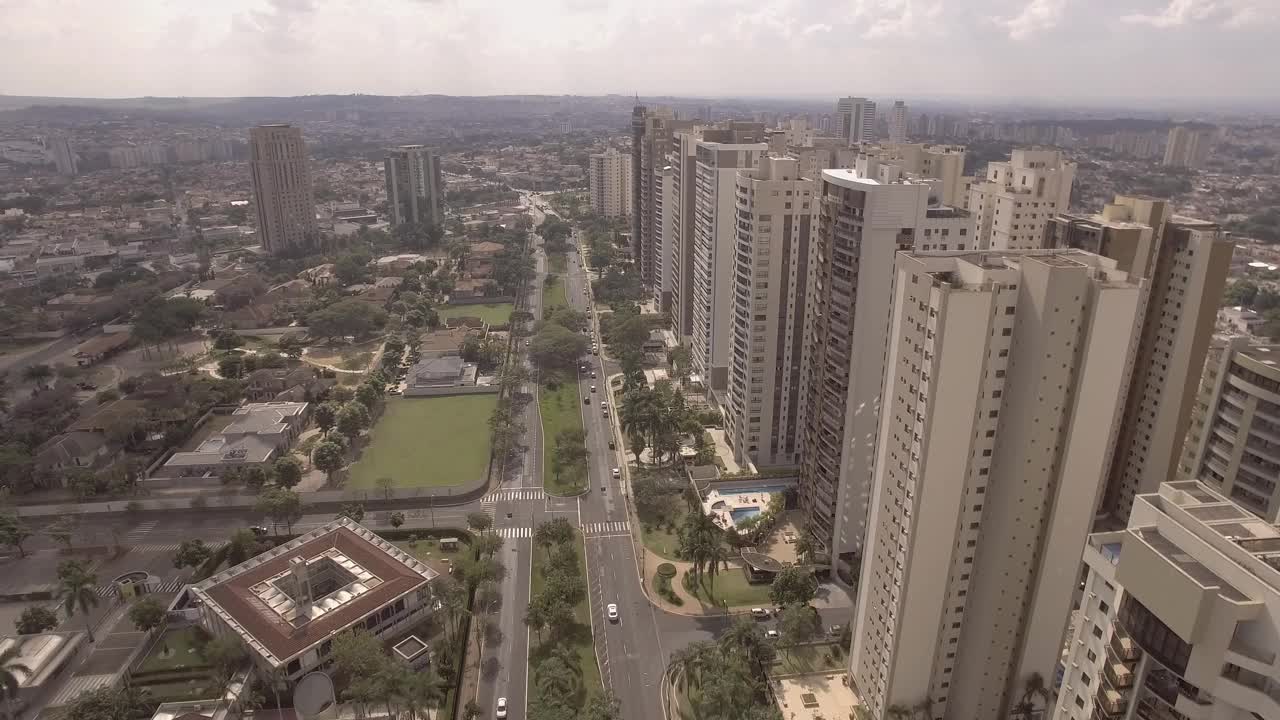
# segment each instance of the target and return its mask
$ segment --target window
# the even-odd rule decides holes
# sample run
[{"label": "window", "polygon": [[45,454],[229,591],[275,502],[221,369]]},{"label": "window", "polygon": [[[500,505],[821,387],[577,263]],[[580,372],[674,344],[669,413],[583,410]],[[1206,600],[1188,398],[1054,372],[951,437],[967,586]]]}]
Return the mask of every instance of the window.
[{"label": "window", "polygon": [[1097,660],[1097,656],[1095,652],[1091,650],[1088,650],[1087,653],[1088,660],[1091,662],[1095,662]]},{"label": "window", "polygon": [[1095,638],[1102,638],[1103,634],[1101,627],[1095,625],[1092,629],[1092,633]]},{"label": "window", "polygon": [[1078,708],[1085,708],[1085,701],[1081,696],[1077,695],[1074,701]]}]

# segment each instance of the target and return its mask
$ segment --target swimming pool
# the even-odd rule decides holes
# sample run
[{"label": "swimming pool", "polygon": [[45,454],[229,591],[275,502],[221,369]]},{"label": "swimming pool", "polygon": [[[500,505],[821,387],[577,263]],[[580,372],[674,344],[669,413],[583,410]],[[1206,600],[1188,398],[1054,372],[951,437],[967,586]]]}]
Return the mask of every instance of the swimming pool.
[{"label": "swimming pool", "polygon": [[761,511],[758,506],[747,506],[732,509],[730,513],[735,526],[748,519],[760,515]]}]

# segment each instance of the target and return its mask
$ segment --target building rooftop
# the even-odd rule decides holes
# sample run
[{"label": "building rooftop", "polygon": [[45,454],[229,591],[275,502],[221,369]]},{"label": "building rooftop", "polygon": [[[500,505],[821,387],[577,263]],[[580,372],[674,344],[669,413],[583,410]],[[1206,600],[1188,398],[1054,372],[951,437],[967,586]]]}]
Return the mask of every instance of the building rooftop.
[{"label": "building rooftop", "polygon": [[86,637],[85,633],[79,632],[62,633],[51,632],[32,635],[15,635],[0,637],[0,655],[16,647],[17,653],[12,662],[26,668],[11,670],[21,689],[42,687],[62,667],[67,658],[74,655]]},{"label": "building rooftop", "polygon": [[221,572],[191,588],[194,593],[252,649],[274,665],[280,665],[350,627],[407,594],[423,589],[438,573],[351,519],[342,517],[259,556]]}]

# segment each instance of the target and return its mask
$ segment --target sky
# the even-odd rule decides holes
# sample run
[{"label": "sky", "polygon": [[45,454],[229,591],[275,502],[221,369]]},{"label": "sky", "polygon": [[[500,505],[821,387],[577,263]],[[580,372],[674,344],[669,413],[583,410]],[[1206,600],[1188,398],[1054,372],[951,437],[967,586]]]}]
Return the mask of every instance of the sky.
[{"label": "sky", "polygon": [[332,93],[489,95],[494,94],[623,94],[734,97],[932,96],[1045,99],[1280,98],[1280,63],[1273,47],[1280,25],[1279,0],[112,0],[0,0],[0,94],[92,97],[290,95]]}]

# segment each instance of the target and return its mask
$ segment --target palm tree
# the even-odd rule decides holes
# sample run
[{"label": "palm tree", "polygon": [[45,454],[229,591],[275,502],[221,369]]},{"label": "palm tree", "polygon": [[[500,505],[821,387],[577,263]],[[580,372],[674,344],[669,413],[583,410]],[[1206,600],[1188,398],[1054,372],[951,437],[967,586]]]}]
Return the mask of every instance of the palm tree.
[{"label": "palm tree", "polygon": [[1035,699],[1039,698],[1046,709],[1053,701],[1052,697],[1045,683],[1043,676],[1037,672],[1033,672],[1027,678],[1024,685],[1024,692],[1022,698],[1022,704],[1029,706],[1030,710],[1034,710],[1035,706]]},{"label": "palm tree", "polygon": [[908,720],[912,717],[912,712],[910,708],[904,705],[896,704],[887,708],[886,713],[887,717],[897,720]]},{"label": "palm tree", "polygon": [[673,654],[667,669],[678,689],[682,690],[689,687],[699,687],[705,674],[714,670],[718,663],[720,653],[718,647],[711,641],[700,641],[680,649]]},{"label": "palm tree", "polygon": [[800,531],[794,546],[795,551],[799,559],[812,561],[812,556],[815,549],[814,536],[807,526]]},{"label": "palm tree", "polygon": [[766,669],[772,664],[775,653],[773,646],[766,641],[763,634],[752,620],[740,619],[718,638],[718,644],[723,652],[737,655],[743,658],[749,668],[753,670],[757,676],[764,677]]},{"label": "palm tree", "polygon": [[99,603],[99,598],[95,590],[97,582],[96,576],[80,567],[71,572],[62,573],[59,596],[62,607],[69,618],[78,613],[84,615],[86,629],[91,643],[96,642],[91,623],[90,613]]},{"label": "palm tree", "polygon": [[411,719],[416,720],[420,711],[440,707],[445,697],[441,679],[434,669],[429,667],[412,674],[403,690],[403,701]]},{"label": "palm tree", "polygon": [[14,701],[18,696],[21,681],[18,675],[29,676],[32,672],[30,668],[17,660],[21,652],[22,644],[18,643],[0,653],[0,692],[4,695],[6,717],[15,718],[12,705]]}]

